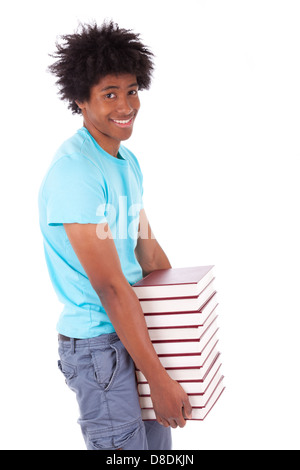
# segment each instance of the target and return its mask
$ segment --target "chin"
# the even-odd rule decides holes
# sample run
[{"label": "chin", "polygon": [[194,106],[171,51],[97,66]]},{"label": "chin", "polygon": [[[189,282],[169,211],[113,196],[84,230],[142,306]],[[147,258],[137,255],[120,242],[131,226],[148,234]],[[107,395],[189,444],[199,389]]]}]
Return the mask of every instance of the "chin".
[{"label": "chin", "polygon": [[120,136],[120,141],[124,141],[128,140],[131,136],[133,132],[131,130],[130,132],[126,132],[122,133],[122,136]]}]

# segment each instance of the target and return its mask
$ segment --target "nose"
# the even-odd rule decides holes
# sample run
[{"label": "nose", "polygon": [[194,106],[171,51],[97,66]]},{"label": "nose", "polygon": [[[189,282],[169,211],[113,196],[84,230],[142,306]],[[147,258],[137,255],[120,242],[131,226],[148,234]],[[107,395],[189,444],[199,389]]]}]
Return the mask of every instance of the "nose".
[{"label": "nose", "polygon": [[133,108],[131,104],[128,96],[127,95],[125,96],[119,96],[117,108],[118,114],[121,115],[126,116],[131,114],[133,110]]}]

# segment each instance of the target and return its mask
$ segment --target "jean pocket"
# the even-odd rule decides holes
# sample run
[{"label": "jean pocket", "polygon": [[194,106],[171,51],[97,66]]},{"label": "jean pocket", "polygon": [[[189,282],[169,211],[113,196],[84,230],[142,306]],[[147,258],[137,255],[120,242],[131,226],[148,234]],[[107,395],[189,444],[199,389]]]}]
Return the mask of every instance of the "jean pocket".
[{"label": "jean pocket", "polygon": [[108,391],[112,387],[118,372],[120,363],[119,358],[119,352],[117,347],[113,343],[105,349],[99,350],[92,352],[92,358],[94,369],[96,379],[98,383],[104,391]]},{"label": "jean pocket", "polygon": [[[129,450],[138,449],[143,449],[144,443],[143,441],[147,439],[144,437],[145,431],[143,428],[143,424],[139,421],[128,425],[124,426],[118,429],[109,429],[105,431],[92,431],[88,432],[88,446],[89,450],[126,450],[127,447]],[[134,441],[132,446],[130,445],[131,441]]]},{"label": "jean pocket", "polygon": [[77,376],[77,369],[75,365],[70,364],[63,360],[59,360],[58,363],[58,367],[59,369],[63,374],[66,380],[66,382]]}]

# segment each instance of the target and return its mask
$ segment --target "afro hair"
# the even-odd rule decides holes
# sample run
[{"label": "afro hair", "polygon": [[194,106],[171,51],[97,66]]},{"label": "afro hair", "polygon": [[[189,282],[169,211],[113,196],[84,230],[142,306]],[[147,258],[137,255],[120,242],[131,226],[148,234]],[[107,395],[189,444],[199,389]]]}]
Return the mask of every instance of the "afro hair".
[{"label": "afro hair", "polygon": [[139,34],[135,34],[130,30],[122,29],[115,23],[111,21],[107,23],[105,22],[99,27],[96,23],[80,25],[81,30],[73,34],[61,36],[62,43],[56,42],[56,52],[50,56],[58,60],[49,66],[48,70],[57,77],[56,83],[59,88],[59,95],[61,99],[68,102],[73,114],[80,114],[81,112],[75,101],[83,102],[90,99],[90,88],[97,84],[100,79],[110,74],[122,74],[127,73],[135,75],[140,90],[149,89],[154,68],[153,63],[153,53],[141,43]]}]

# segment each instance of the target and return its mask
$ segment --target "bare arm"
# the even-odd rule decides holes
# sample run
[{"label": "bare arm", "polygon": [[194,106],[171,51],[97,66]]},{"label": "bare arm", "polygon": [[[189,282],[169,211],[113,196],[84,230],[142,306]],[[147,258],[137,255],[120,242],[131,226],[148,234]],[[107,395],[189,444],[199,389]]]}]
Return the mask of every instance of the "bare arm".
[{"label": "bare arm", "polygon": [[185,423],[182,410],[184,409],[187,417],[191,411],[187,396],[179,384],[171,379],[161,364],[149,337],[148,331],[140,304],[134,292],[124,276],[116,248],[112,238],[100,239],[97,235],[97,228],[109,232],[109,227],[105,224],[96,225],[92,224],[64,224],[65,230],[75,252],[110,319],[119,337],[138,368],[143,372],[150,386],[152,398],[157,419],[160,423],[174,427],[178,425],[182,427]]},{"label": "bare arm", "polygon": [[166,269],[171,268],[170,262],[165,253],[157,241],[154,235],[148,220],[144,208],[140,212],[140,223],[139,227],[140,237],[138,238],[137,245],[135,250],[135,254],[138,261],[143,271],[143,275],[145,276],[153,271],[160,269]]}]

